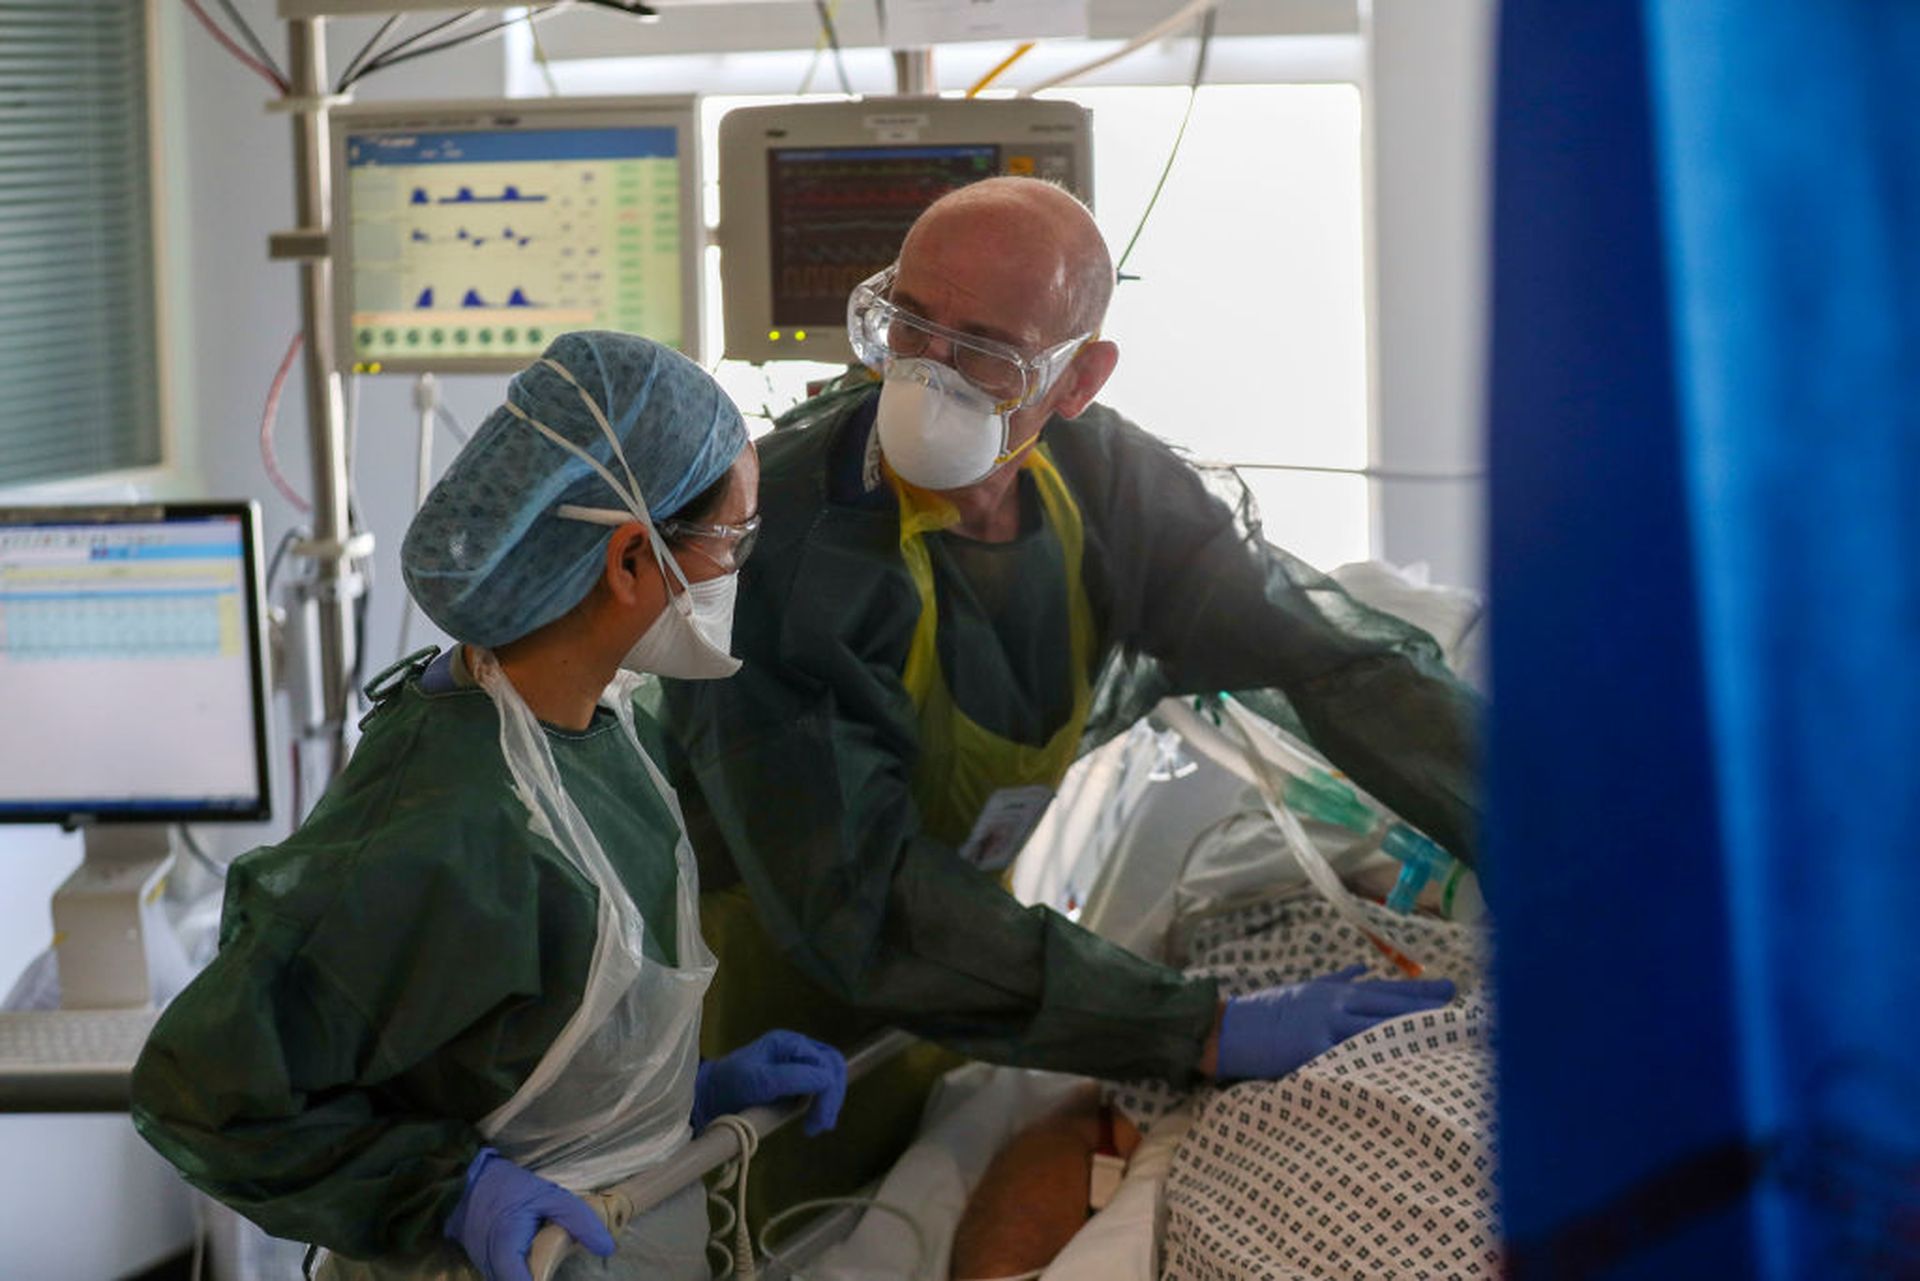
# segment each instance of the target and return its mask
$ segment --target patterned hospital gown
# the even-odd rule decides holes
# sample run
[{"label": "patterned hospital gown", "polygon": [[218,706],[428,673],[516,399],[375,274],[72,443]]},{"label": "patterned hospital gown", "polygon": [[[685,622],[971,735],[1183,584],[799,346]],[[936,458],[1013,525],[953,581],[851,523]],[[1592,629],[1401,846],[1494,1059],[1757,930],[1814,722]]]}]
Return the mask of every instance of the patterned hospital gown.
[{"label": "patterned hospital gown", "polygon": [[[1500,1273],[1496,1211],[1491,1013],[1482,989],[1484,938],[1464,926],[1372,910],[1380,932],[1426,965],[1428,974],[1454,978],[1462,994],[1450,1007],[1387,1022],[1345,1042],[1279,1081],[1244,1083],[1193,1095],[1194,1121],[1167,1175],[1161,1275],[1173,1281],[1272,1278],[1494,1278]],[[1214,975],[1230,994],[1301,980],[1361,962],[1383,977],[1392,973],[1378,951],[1321,900],[1303,897],[1217,913],[1188,928],[1174,947],[1190,972]],[[1115,1104],[1144,1126],[1182,1100],[1162,1087],[1118,1090]]]}]

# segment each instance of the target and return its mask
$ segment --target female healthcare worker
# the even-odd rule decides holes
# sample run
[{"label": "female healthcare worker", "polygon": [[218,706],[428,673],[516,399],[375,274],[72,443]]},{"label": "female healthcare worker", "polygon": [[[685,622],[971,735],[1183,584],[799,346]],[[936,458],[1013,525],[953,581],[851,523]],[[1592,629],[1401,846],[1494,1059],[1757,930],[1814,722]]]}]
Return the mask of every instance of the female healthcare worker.
[{"label": "female healthcare worker", "polygon": [[813,1094],[809,1132],[832,1126],[844,1089],[844,1064],[831,1048],[779,1031],[716,1063],[697,1063],[699,1009],[715,964],[699,933],[697,876],[675,798],[641,742],[658,731],[633,702],[638,670],[685,678],[726,677],[735,576],[756,531],[757,461],[736,408],[695,363],[627,334],[578,333],[556,339],[455,460],[411,524],[401,555],[409,588],[425,612],[462,646],[398,665],[368,690],[377,703],[349,765],[297,833],[232,865],[217,957],[161,1018],[133,1074],[133,1117],[141,1133],[192,1182],[278,1236],[324,1245],[333,1277],[457,1277],[518,1278],[540,1222],[557,1221],[595,1256],[568,1259],[561,1277],[705,1278],[705,1202],[697,1184],[629,1224],[618,1243],[576,1193],[612,1184],[668,1157],[710,1116],[778,1098]]}]

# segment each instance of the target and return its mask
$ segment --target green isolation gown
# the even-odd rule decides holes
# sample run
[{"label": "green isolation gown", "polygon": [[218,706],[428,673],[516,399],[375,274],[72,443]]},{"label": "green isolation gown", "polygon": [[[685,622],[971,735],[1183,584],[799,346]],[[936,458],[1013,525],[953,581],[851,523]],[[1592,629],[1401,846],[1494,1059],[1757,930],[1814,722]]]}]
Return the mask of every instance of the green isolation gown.
[{"label": "green isolation gown", "polygon": [[[723,912],[702,911],[721,969],[706,1010],[709,1056],[751,1037],[776,1014],[807,1031],[799,988],[873,1023],[893,1023],[962,1053],[997,1062],[1115,1078],[1190,1078],[1217,1007],[1214,985],[1134,957],[1043,907],[1025,907],[954,852],[981,800],[980,780],[926,769],[928,701],[904,677],[925,646],[924,590],[908,563],[904,500],[881,465],[871,430],[879,385],[856,373],[792,412],[760,443],[762,538],[742,577],[732,643],[744,669],[726,682],[665,682],[664,720],[685,755],[678,780],[709,898],[750,895],[756,925],[805,978],[776,976]],[[1166,694],[1232,691],[1307,736],[1358,783],[1457,854],[1472,859],[1477,700],[1445,672],[1437,644],[1417,628],[1358,604],[1330,579],[1261,540],[1248,503],[1113,412],[1097,405],[1074,421],[1054,419],[1043,432],[1046,461],[1064,482],[1079,532],[1061,528],[1032,467],[1022,474],[1023,531],[1013,543],[985,548],[936,527],[924,533],[937,611],[935,650],[947,707],[994,737],[1039,748],[1079,711],[1071,686],[1085,680],[1092,692],[1073,750],[1082,752],[1130,724]],[[1095,643],[1075,644],[1072,533]]]},{"label": "green isolation gown", "polygon": [[[230,870],[217,957],[163,1014],[134,1071],[132,1112],[138,1131],[194,1184],[280,1237],[320,1244],[350,1258],[463,1262],[441,1231],[483,1137],[476,1125],[517,1093],[579,1006],[596,948],[598,891],[544,836],[535,835],[499,747],[500,717],[487,691],[442,678],[435,693],[416,668],[385,691],[347,768],[291,838],[238,859]],[[559,777],[646,924],[643,952],[668,966],[689,941],[675,936],[679,826],[612,711],[603,705],[583,732],[543,728]]]}]

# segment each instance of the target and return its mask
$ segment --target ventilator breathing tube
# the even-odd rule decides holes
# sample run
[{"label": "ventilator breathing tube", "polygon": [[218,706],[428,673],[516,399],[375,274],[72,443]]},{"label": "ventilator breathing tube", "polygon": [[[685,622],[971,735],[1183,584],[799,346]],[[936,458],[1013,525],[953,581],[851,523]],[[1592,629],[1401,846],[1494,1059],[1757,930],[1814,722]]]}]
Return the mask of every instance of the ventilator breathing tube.
[{"label": "ventilator breathing tube", "polygon": [[[1270,736],[1284,776],[1278,798],[1285,808],[1303,817],[1365,837],[1402,865],[1398,879],[1385,901],[1387,908],[1402,914],[1410,912],[1427,884],[1436,877],[1449,878],[1460,866],[1443,847],[1403,822],[1380,816],[1357,791],[1286,740]],[[1218,733],[1184,703],[1168,700],[1161,708],[1162,717],[1194,748],[1257,787],[1264,783],[1245,756],[1218,742]]]}]

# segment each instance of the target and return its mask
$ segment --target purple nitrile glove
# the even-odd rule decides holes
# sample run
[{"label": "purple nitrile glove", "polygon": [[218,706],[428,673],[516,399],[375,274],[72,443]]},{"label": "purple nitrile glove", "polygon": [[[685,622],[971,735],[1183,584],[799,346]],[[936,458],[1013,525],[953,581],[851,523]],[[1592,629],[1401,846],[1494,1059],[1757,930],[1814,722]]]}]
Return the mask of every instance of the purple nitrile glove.
[{"label": "purple nitrile glove", "polygon": [[1273,987],[1227,1001],[1218,1042],[1217,1079],[1274,1079],[1285,1075],[1342,1041],[1386,1019],[1447,1004],[1455,994],[1451,980],[1360,980],[1366,967],[1357,965],[1304,982]]},{"label": "purple nitrile glove", "polygon": [[525,1259],[540,1228],[549,1220],[560,1225],[586,1250],[602,1258],[611,1255],[616,1245],[610,1232],[597,1214],[575,1194],[514,1164],[490,1147],[483,1147],[468,1166],[465,1191],[444,1225],[443,1235],[458,1242],[486,1281],[532,1281]]},{"label": "purple nitrile glove", "polygon": [[802,1124],[806,1134],[815,1135],[834,1127],[846,1091],[846,1065],[839,1050],[790,1030],[774,1030],[720,1059],[704,1061],[698,1066],[691,1123],[697,1134],[716,1116],[799,1096],[812,1095],[812,1102]]}]

